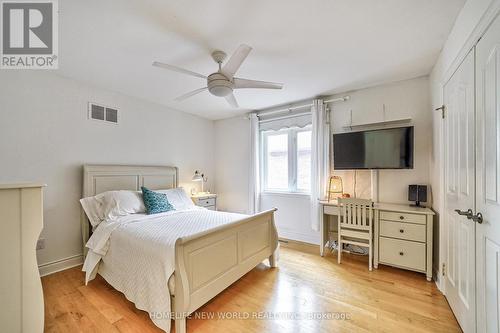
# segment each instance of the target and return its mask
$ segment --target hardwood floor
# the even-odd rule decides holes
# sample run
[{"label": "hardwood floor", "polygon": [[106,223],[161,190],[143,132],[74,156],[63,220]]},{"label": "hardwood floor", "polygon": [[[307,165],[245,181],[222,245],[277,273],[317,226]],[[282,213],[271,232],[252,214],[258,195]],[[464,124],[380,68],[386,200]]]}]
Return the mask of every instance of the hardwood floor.
[{"label": "hardwood floor", "polygon": [[[425,275],[382,266],[378,270],[368,271],[366,257],[344,254],[342,264],[337,264],[335,255],[330,253],[325,257],[320,257],[316,246],[291,243],[287,245],[282,244],[279,269],[271,269],[262,263],[192,315],[200,317],[187,320],[187,332],[461,332],[459,327],[444,297],[437,289],[434,282],[427,282]],[[115,290],[99,276],[88,285],[84,286],[84,274],[77,267],[42,278],[45,300],[45,332],[161,332],[150,320],[146,312],[138,310],[122,294]],[[274,320],[264,320],[266,316],[275,316]],[[323,319],[310,319],[322,315]],[[203,320],[202,316],[215,317]],[[336,317],[346,315],[344,319]]]}]

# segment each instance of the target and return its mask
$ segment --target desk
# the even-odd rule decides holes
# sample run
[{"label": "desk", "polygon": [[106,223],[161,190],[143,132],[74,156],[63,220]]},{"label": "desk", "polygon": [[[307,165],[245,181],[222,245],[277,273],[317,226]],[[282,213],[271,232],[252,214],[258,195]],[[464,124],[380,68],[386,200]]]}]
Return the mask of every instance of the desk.
[{"label": "desk", "polygon": [[[432,280],[432,249],[433,217],[434,213],[431,209],[400,204],[374,203],[374,267],[378,269],[378,264],[384,264],[404,269],[425,273],[428,281]],[[328,234],[330,230],[329,219],[325,215],[338,217],[339,213],[338,203],[335,199],[330,202],[326,201],[320,201],[321,212],[320,217],[320,253],[323,257],[325,245],[329,238]]]}]

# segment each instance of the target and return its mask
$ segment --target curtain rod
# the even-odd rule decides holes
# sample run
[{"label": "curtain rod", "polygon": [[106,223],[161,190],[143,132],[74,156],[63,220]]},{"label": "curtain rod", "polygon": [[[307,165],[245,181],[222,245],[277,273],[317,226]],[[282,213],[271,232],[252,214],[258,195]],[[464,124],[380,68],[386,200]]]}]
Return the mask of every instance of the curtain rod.
[{"label": "curtain rod", "polygon": [[[257,116],[265,116],[273,114],[286,112],[290,112],[293,110],[302,108],[306,107],[310,107],[314,104],[310,103],[307,104],[299,105],[286,108],[279,109],[265,112],[259,112],[258,111]],[[342,101],[346,101],[350,99],[350,95],[347,95],[342,97],[325,100],[324,103],[337,102]]]}]

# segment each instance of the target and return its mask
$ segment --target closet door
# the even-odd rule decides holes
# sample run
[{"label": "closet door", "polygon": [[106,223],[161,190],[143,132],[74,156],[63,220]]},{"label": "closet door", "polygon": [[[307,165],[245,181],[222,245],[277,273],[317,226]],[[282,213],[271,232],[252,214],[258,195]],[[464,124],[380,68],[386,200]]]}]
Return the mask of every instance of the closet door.
[{"label": "closet door", "polygon": [[500,175],[500,20],[498,16],[476,47],[476,80],[477,92],[476,96],[477,128],[476,144],[477,164],[477,206],[476,217],[478,213],[482,214],[482,223],[476,218],[477,296],[477,332],[499,332],[500,312],[499,300],[500,296]]},{"label": "closet door", "polygon": [[474,211],[475,195],[475,165],[474,142],[475,125],[474,120],[475,105],[474,98],[475,91],[474,78],[474,51],[471,51],[444,88],[444,98],[446,109],[446,114],[444,122],[445,172],[445,210],[443,218],[445,225],[445,237],[447,246],[445,268],[446,297],[464,332],[475,332],[475,226],[465,214],[469,209]]}]

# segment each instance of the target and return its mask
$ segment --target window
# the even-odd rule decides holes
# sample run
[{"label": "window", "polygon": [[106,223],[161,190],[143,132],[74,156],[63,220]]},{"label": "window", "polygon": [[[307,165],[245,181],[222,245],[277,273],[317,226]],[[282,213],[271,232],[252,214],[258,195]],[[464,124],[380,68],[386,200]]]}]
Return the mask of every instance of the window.
[{"label": "window", "polygon": [[266,180],[267,188],[283,190],[288,190],[288,133],[272,135],[267,135],[267,150],[266,155],[267,165]]},{"label": "window", "polygon": [[310,130],[304,131],[297,132],[297,190],[303,192],[310,192],[311,174],[311,131]]},{"label": "window", "polygon": [[262,183],[264,191],[292,192],[309,193],[311,180],[311,132],[310,127],[285,129],[274,131],[266,131],[262,133]]}]

